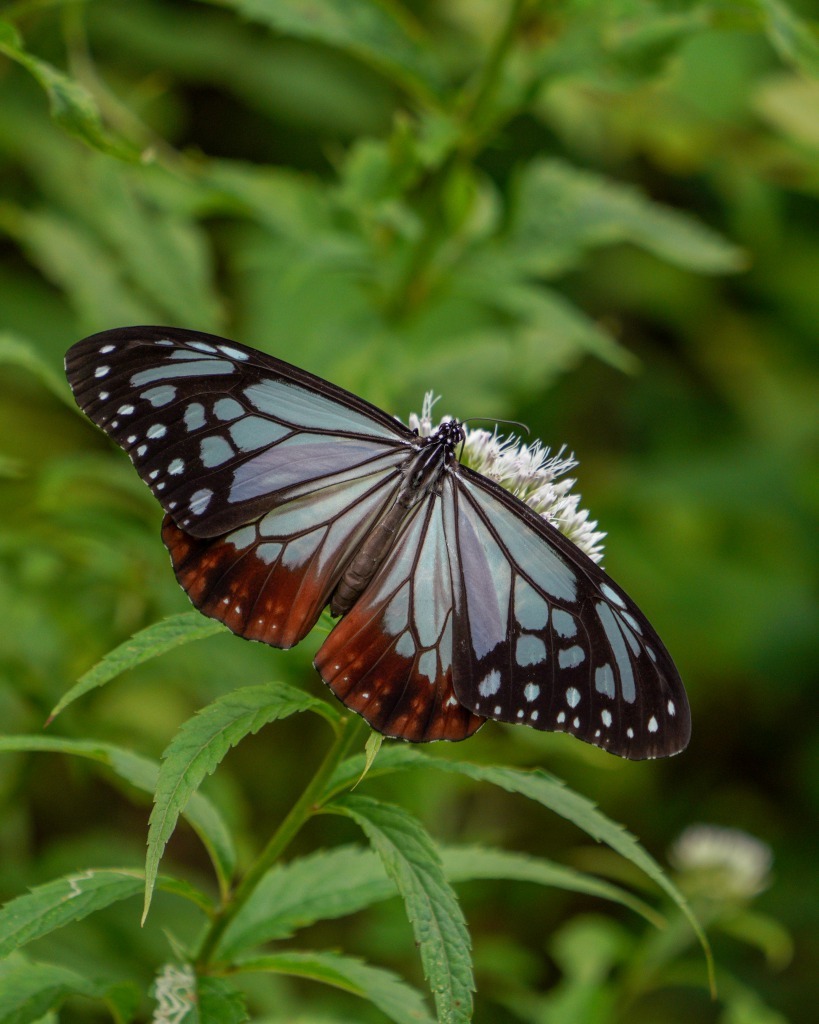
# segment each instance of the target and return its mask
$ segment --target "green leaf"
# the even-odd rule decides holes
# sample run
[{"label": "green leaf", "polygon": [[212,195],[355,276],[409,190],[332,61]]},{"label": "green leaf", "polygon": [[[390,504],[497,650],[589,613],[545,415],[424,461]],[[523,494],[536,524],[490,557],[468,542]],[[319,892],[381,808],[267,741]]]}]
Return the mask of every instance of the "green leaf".
[{"label": "green leaf", "polygon": [[169,617],[142,630],[107,654],[74,685],[60,700],[49,715],[47,725],[70,704],[84,694],[107,683],[125,671],[161,655],[178,646],[224,632],[226,628],[222,623],[207,618],[196,612],[188,612]]},{"label": "green leaf", "polygon": [[111,252],[88,227],[52,209],[26,211],[8,203],[0,205],[0,229],[15,239],[31,261],[41,272],[46,279],[64,291],[86,329],[99,329],[99,324],[155,322],[158,311],[136,294],[124,279],[120,261],[112,259]]},{"label": "green leaf", "polygon": [[92,95],[81,85],[48,63],[35,57],[24,49],[21,39],[13,26],[5,21],[0,21],[0,52],[27,69],[47,94],[52,119],[64,130],[97,150],[126,161],[136,161],[140,159],[140,151],[124,138],[116,136],[104,127],[98,106]]},{"label": "green leaf", "polygon": [[703,273],[725,273],[744,269],[747,261],[742,251],[709,228],[689,216],[652,201],[633,188],[556,160],[536,160],[527,165],[519,179],[510,234],[504,245],[517,267],[536,276],[552,277],[576,265],[588,249],[627,242],[637,245],[678,266]]},{"label": "green leaf", "polygon": [[783,0],[753,0],[761,14],[766,31],[771,43],[781,58],[796,69],[809,76],[819,77],[819,38],[815,30],[795,13]]},{"label": "green leaf", "polygon": [[[231,962],[241,953],[270,941],[288,938],[296,931],[316,922],[350,915],[396,895],[398,891],[373,852],[353,846],[342,846],[274,866],[265,876],[254,891],[253,898],[244,905],[225,931],[216,953],[218,960]],[[486,878],[526,881],[608,899],[634,910],[655,925],[662,926],[665,920],[645,903],[626,891],[610,883],[552,862],[502,850],[489,850],[473,847],[451,847],[440,850],[445,875],[451,883]]]},{"label": "green leaf", "polygon": [[139,893],[143,884],[142,873],[122,870],[103,869],[86,871],[61,878],[37,887],[5,904],[0,911],[0,959],[26,944],[74,921],[79,920],[98,910]]},{"label": "green leaf", "polygon": [[[46,751],[84,757],[107,767],[120,778],[139,790],[151,795],[155,792],[159,773],[159,766],[157,762],[110,744],[35,735],[19,735],[11,737],[0,737],[0,752],[17,752]],[[222,895],[226,896],[235,867],[236,855],[230,833],[220,813],[208,798],[196,792],[189,801],[183,815],[202,841],[214,866]],[[209,909],[210,903],[205,899],[202,909]]]},{"label": "green leaf", "polygon": [[238,970],[284,974],[309,979],[338,988],[368,1000],[397,1024],[434,1024],[419,992],[390,971],[372,966],[354,958],[333,953],[288,951],[242,960],[237,964]]},{"label": "green leaf", "polygon": [[0,364],[21,368],[32,374],[51,393],[75,412],[80,413],[65,385],[63,377],[54,372],[51,366],[37,353],[33,344],[17,336],[3,331],[0,335]]},{"label": "green leaf", "polygon": [[535,858],[521,853],[477,847],[453,847],[441,849],[442,861],[447,879],[453,882],[481,879],[501,879],[532,882],[541,885],[595,896],[618,903],[634,911],[659,928],[665,927],[665,919],[646,903],[619,887],[595,877],[542,858]]},{"label": "green leaf", "polygon": [[104,991],[104,987],[64,967],[43,963],[33,963],[21,956],[14,956],[0,964],[0,1024],[27,1024],[38,1021],[50,1011],[54,1010],[69,996],[75,993],[98,998]]},{"label": "green leaf", "polygon": [[147,186],[151,181],[142,170],[123,173],[121,168],[107,159],[88,162],[86,189],[93,189],[94,205],[75,211],[91,224],[112,249],[124,275],[138,293],[144,294],[169,323],[189,323],[211,332],[222,327],[221,307],[213,285],[209,242],[202,228],[191,218],[177,212],[168,201],[159,202]]},{"label": "green leaf", "polygon": [[[0,909],[0,960],[31,942],[105,907],[138,894],[143,889],[144,879],[142,872],[124,869],[92,869],[60,878],[31,889],[28,893],[11,900]],[[195,891],[188,884],[172,879],[161,879],[160,884],[163,889],[186,898]],[[208,902],[200,893],[196,899],[197,903]]]},{"label": "green leaf", "polygon": [[369,735],[365,747],[365,765],[361,776],[355,786],[357,786],[363,781],[376,758],[381,748],[384,737],[376,731],[372,730]]},{"label": "green leaf", "polygon": [[212,977],[199,977],[197,984],[197,994],[198,1000],[196,1011],[200,1024],[239,1024],[250,1019],[246,1006],[244,994],[236,989],[228,980]]},{"label": "green leaf", "polygon": [[[562,781],[542,770],[529,771],[434,758],[413,747],[397,745],[384,750],[369,774],[373,776],[390,771],[422,766],[446,772],[464,775],[476,781],[488,782],[509,792],[519,794],[543,805],[576,825],[597,841],[603,842],[640,869],[660,886],[677,906],[688,921],[698,940],[705,956],[713,989],[713,958],[707,937],[684,896],[655,860],[625,828],[609,819],[586,798],[566,787]],[[342,763],[328,785],[325,798],[329,799],[334,794],[348,789],[361,770],[362,758],[359,754]]]},{"label": "green leaf", "polygon": [[150,820],[146,866],[146,885],[144,918],[149,909],[154,882],[163,850],[175,827],[178,818],[205,777],[212,773],[231,747],[266,724],[298,712],[312,710],[333,722],[338,721],[339,714],[333,707],[283,683],[271,683],[246,687],[227,694],[206,707],[182,726],[164,753],[157,783],[154,806]]},{"label": "green leaf", "polygon": [[444,1024],[459,1024],[470,1020],[474,987],[470,950],[470,939],[457,898],[445,878],[439,854],[432,840],[417,820],[401,808],[366,797],[349,795],[338,799],[326,807],[326,811],[345,814],[357,822],[380,857],[387,873],[395,882],[404,901],[408,918],[419,946],[425,974],[434,996],[439,1020]]},{"label": "green leaf", "polygon": [[239,952],[258,946],[268,941],[288,938],[297,930],[318,921],[344,917],[397,894],[396,885],[386,874],[379,858],[371,851],[355,846],[343,846],[330,850],[323,850],[287,863],[274,866],[265,876],[225,931],[217,950],[217,958],[231,963]]},{"label": "green leaf", "polygon": [[206,0],[219,6],[228,7],[250,20],[263,24],[277,32],[297,38],[337,48],[363,61],[420,98],[430,100],[439,89],[442,76],[430,54],[430,42],[423,39],[417,26],[411,22],[406,11],[389,0]]},{"label": "green leaf", "polygon": [[637,360],[606,331],[589,317],[578,307],[553,290],[515,281],[505,286],[497,282],[493,288],[487,287],[485,293],[499,309],[518,318],[522,324],[521,338],[517,347],[517,359],[529,368],[525,385],[533,391],[541,389],[558,370],[562,370],[583,355],[591,354],[623,371],[630,372],[636,370]]}]

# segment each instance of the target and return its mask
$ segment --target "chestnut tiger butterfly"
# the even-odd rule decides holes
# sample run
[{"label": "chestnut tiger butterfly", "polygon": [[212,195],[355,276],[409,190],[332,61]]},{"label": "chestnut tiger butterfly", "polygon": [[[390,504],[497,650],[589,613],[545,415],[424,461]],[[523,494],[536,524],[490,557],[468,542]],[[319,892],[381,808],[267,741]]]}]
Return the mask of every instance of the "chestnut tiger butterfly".
[{"label": "chestnut tiger butterfly", "polygon": [[625,758],[640,759],[675,754],[687,746],[691,716],[681,679],[663,643],[635,604],[587,555],[514,495],[457,461],[457,449],[465,434],[459,422],[446,422],[423,438],[377,407],[316,376],[247,346],[202,333],[166,327],[129,327],[98,333],[72,346],[66,357],[66,374],[79,407],[123,448],[165,511],[161,532],[178,580],[196,608],[245,638],[288,649],[306,637],[326,605],[339,620],[319,649],[313,664],[336,696],[384,735],[414,741],[463,740],[489,719],[567,733]]}]

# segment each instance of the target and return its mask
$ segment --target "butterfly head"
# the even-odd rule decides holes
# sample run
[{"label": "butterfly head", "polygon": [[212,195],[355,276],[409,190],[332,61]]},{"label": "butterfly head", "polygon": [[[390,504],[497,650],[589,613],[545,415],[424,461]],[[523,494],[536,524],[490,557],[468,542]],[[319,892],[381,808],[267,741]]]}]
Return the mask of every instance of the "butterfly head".
[{"label": "butterfly head", "polygon": [[455,420],[448,420],[441,423],[433,433],[423,439],[424,446],[435,446],[443,451],[445,464],[450,464],[455,458],[455,449],[465,441],[466,434],[462,424]]}]

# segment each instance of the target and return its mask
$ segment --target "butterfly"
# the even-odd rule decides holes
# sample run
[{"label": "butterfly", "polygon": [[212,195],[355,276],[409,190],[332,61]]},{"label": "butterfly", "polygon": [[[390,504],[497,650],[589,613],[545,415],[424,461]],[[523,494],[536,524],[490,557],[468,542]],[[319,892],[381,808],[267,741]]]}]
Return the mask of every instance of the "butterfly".
[{"label": "butterfly", "polygon": [[425,438],[356,395],[265,353],[215,336],[167,327],[125,327],[96,334],[74,345],[66,355],[66,374],[79,407],[123,448],[165,511],[161,532],[177,578],[195,607],[243,637],[286,649],[304,639],[326,606],[339,620],[322,644],[313,664],[338,699],[384,735],[414,741],[461,740],[473,734],[487,718],[570,734],[620,756],[636,759],[672,755],[687,746],[691,716],[681,679],[664,645],[639,609],[599,566],[522,501],[457,460],[464,427],[450,420]]}]

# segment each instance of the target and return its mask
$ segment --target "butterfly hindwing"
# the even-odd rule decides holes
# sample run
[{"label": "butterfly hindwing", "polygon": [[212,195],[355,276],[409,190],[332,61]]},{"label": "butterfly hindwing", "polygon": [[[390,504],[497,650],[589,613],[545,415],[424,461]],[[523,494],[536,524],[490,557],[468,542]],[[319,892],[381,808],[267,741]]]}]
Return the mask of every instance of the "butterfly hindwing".
[{"label": "butterfly hindwing", "polygon": [[297,368],[245,346],[209,335],[174,328],[136,327],[104,332],[73,345],[66,357],[66,373],[79,406],[124,449],[167,513],[185,531],[200,537],[214,537],[237,528],[326,479],[376,469],[391,461],[397,452],[407,455],[414,437],[407,428],[359,398]]},{"label": "butterfly hindwing", "polygon": [[432,493],[411,511],[388,558],[359,599],[329,635],[316,656],[315,665],[323,679],[346,705],[361,714],[372,726],[385,735],[419,742],[439,739],[460,740],[474,733],[484,721],[459,703],[453,688],[453,587],[445,519],[446,499]]},{"label": "butterfly hindwing", "polygon": [[458,700],[478,714],[506,722],[526,724],[541,730],[567,732],[618,755],[636,759],[674,754],[686,745],[690,732],[690,714],[684,689],[667,651],[641,612],[596,564],[530,509],[484,478],[458,466],[455,510],[459,581],[455,611],[454,685]]},{"label": "butterfly hindwing", "polygon": [[224,622],[232,631],[248,639],[262,641],[276,647],[288,648],[299,642],[309,631],[330,599],[348,559],[386,506],[394,499],[400,480],[400,470],[397,466],[325,486],[286,502],[254,521],[217,538],[197,538],[179,528],[167,514],[161,529],[178,581],[200,612]]}]

